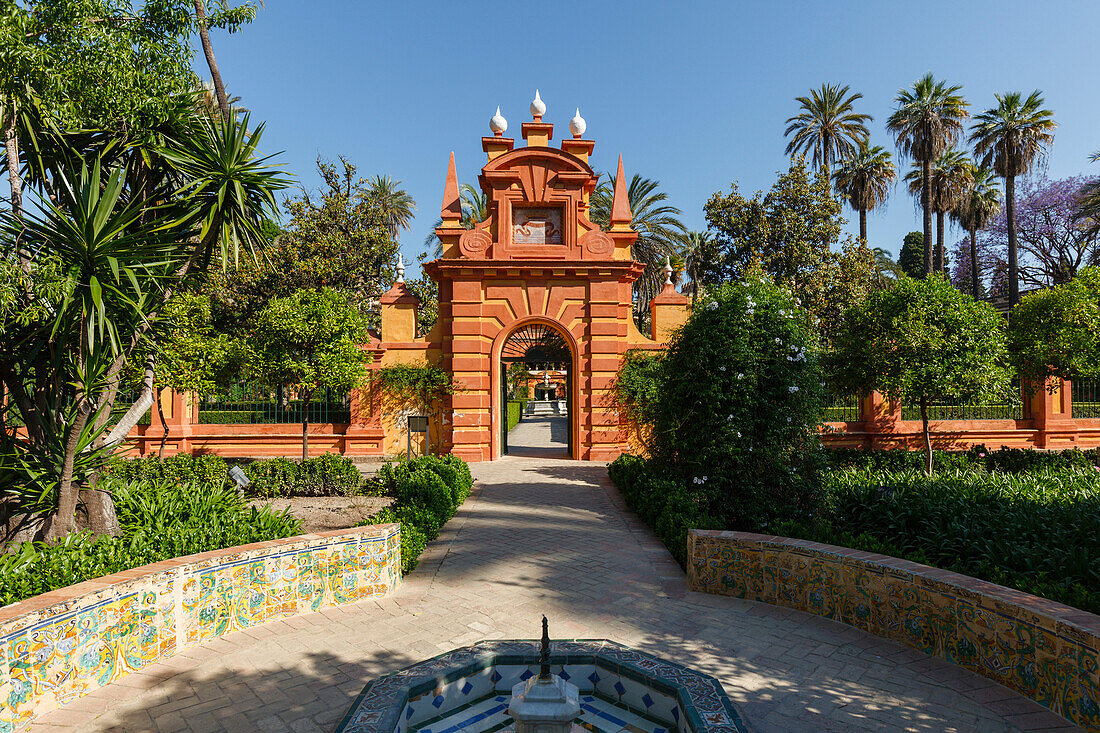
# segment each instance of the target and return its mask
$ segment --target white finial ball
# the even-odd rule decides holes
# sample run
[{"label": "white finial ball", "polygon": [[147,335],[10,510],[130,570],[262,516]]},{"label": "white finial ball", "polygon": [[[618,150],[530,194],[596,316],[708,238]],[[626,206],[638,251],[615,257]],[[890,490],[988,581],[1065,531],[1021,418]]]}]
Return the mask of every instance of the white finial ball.
[{"label": "white finial ball", "polygon": [[535,96],[529,107],[532,116],[540,118],[546,112],[547,106],[541,99],[537,88],[536,91]]},{"label": "white finial ball", "polygon": [[581,117],[578,106],[574,117],[569,121],[569,129],[572,135],[576,138],[582,137],[586,130],[586,122],[583,117]]},{"label": "white finial ball", "polygon": [[399,252],[398,257],[398,261],[396,269],[397,275],[396,283],[404,283],[405,268],[405,264],[402,256]]},{"label": "white finial ball", "polygon": [[491,119],[489,125],[492,132],[497,135],[501,135],[507,130],[508,124],[506,119],[501,114],[499,106],[498,106],[494,115]]},{"label": "white finial ball", "polygon": [[671,285],[672,283],[671,277],[672,279],[673,268],[671,267],[670,260],[668,256],[666,256],[666,261],[665,265],[664,270],[666,277],[665,285]]}]

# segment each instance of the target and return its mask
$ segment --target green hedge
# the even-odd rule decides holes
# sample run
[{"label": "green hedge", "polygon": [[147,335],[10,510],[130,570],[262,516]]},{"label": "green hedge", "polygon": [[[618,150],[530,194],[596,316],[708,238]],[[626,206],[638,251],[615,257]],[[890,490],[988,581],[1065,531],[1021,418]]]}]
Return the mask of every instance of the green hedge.
[{"label": "green hedge", "polygon": [[360,523],[364,525],[396,522],[401,524],[402,573],[406,574],[414,570],[428,542],[436,538],[441,528],[455,513],[469,495],[473,484],[470,470],[465,462],[453,456],[421,456],[416,459],[383,465],[373,482],[376,491],[381,495],[394,497],[394,504]]},{"label": "green hedge", "polygon": [[[326,454],[304,461],[297,461],[285,458],[255,460],[244,464],[242,468],[252,483],[246,490],[246,495],[266,498],[295,496],[317,496],[350,495],[360,493],[363,482],[356,465],[348,458],[334,454]],[[117,459],[108,464],[107,473],[123,480],[184,481],[218,485],[227,480],[229,464],[220,456],[180,454],[163,459],[153,455],[137,459]]]},{"label": "green hedge", "polygon": [[[963,452],[933,451],[935,470],[939,473],[953,473],[959,471],[976,471],[1018,473],[1040,470],[1056,470],[1064,468],[1085,469],[1100,465],[1100,449],[1081,450],[1076,448],[1059,451],[1042,451],[1031,449],[1017,449],[1003,447],[995,451],[980,445]],[[924,465],[924,454],[920,451],[892,450],[868,450],[843,448],[826,450],[826,454],[830,466],[834,468],[870,468],[893,471],[922,469]]]},{"label": "green hedge", "polygon": [[0,555],[0,606],[58,588],[170,558],[301,534],[301,522],[286,512],[275,513],[269,507],[251,508],[231,484],[172,480],[121,480],[116,476],[100,479],[112,493],[122,531],[119,537],[95,536],[85,533],[71,535],[54,544],[27,542],[14,549],[12,554]]},{"label": "green hedge", "polygon": [[507,403],[507,430],[510,431],[522,420],[522,413],[527,400],[509,400]]},{"label": "green hedge", "polygon": [[681,566],[686,564],[686,543],[688,529],[723,529],[723,523],[700,505],[698,494],[688,491],[686,487],[672,478],[667,471],[657,469],[656,462],[631,455],[623,454],[609,465],[609,475],[631,509],[652,528]]},{"label": "green hedge", "polygon": [[[948,454],[937,459],[938,472],[930,478],[923,476],[921,452],[828,451],[833,468],[822,476],[820,508],[812,515],[778,518],[759,531],[884,554],[957,572],[1045,597],[1094,613],[1100,613],[1100,470],[1090,462],[1096,452],[986,451],[979,448],[970,453]],[[720,519],[722,511],[698,505],[700,493],[673,479],[655,463],[625,454],[609,466],[609,474],[629,505],[654,531],[681,565],[685,562],[687,529],[742,529]]]},{"label": "green hedge", "polygon": [[826,508],[811,521],[777,523],[769,532],[899,557],[968,575],[1058,601],[1094,613],[1100,613],[1100,473],[1091,466],[1084,468],[1039,469],[1026,474],[959,470],[925,477],[920,470],[893,471],[870,469],[833,470],[825,479]]}]

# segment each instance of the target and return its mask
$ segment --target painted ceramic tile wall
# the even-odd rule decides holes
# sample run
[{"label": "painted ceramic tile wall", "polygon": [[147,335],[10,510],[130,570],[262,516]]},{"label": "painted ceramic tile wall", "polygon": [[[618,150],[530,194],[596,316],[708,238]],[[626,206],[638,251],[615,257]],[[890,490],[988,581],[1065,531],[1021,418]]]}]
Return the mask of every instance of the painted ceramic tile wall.
[{"label": "painted ceramic tile wall", "polygon": [[0,609],[0,701],[0,733],[21,730],[40,715],[174,653],[228,633],[279,618],[390,593],[400,580],[400,525],[388,524],[290,538],[170,560],[53,591]]},{"label": "painted ceramic tile wall", "polygon": [[974,671],[1022,693],[1086,729],[1100,732],[1100,617],[1061,604],[965,576],[890,557],[795,539],[735,532],[692,530],[688,539],[688,576],[690,589],[780,605],[823,616],[918,649]]}]

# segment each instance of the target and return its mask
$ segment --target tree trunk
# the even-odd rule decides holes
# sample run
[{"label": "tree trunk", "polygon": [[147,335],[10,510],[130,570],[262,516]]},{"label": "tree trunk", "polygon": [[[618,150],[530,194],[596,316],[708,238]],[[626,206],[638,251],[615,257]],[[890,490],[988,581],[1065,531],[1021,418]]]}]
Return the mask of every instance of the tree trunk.
[{"label": "tree trunk", "polygon": [[302,393],[302,461],[308,460],[308,406],[312,396],[310,392],[307,391]]},{"label": "tree trunk", "polygon": [[91,488],[80,492],[80,497],[83,502],[88,515],[89,528],[95,535],[107,535],[115,537],[121,533],[121,529],[110,492],[99,489],[96,485]]},{"label": "tree trunk", "polygon": [[91,404],[82,394],[77,397],[77,415],[69,430],[65,443],[63,461],[58,487],[58,507],[48,520],[45,530],[45,540],[50,541],[60,539],[73,531],[78,500],[78,491],[73,482],[75,459],[81,435],[92,412]]},{"label": "tree trunk", "polygon": [[[22,191],[22,180],[19,169],[20,158],[17,131],[17,107],[14,98],[11,100],[10,117],[4,129],[4,141],[10,190],[10,197],[13,214],[16,220],[21,223],[23,218]],[[23,251],[19,251],[20,266],[24,273],[29,275],[31,271],[30,260]]]},{"label": "tree trunk", "polygon": [[1014,176],[1010,175],[1005,177],[1006,187],[1006,214],[1008,234],[1008,269],[1009,305],[1012,309],[1019,301],[1018,267],[1017,252],[1017,229],[1015,215],[1015,203],[1014,199],[1015,185]]},{"label": "tree trunk", "polygon": [[976,228],[972,227],[969,232],[970,240],[971,273],[972,283],[972,293],[975,300],[980,299],[979,290],[979,274],[978,265],[976,260],[977,256],[976,249]]},{"label": "tree trunk", "polygon": [[155,401],[158,412],[158,417],[162,427],[162,436],[160,441],[158,457],[163,460],[166,441],[169,433],[169,426],[166,422],[161,401],[161,394],[162,390],[156,390]]},{"label": "tree trunk", "polygon": [[204,0],[193,0],[195,9],[197,25],[201,44],[211,75],[219,107],[225,121],[229,122],[231,115],[230,106],[216,61],[211,43],[209,38]]},{"label": "tree trunk", "polygon": [[928,396],[922,395],[920,399],[920,404],[926,459],[925,471],[927,476],[931,477],[933,468],[933,457],[930,436],[928,412]]},{"label": "tree trunk", "polygon": [[922,161],[922,195],[924,250],[924,272],[926,276],[932,272],[932,214],[931,205],[932,192],[931,173],[931,159]]},{"label": "tree trunk", "polygon": [[864,244],[867,244],[867,211],[864,209],[859,209],[859,218],[860,238]]},{"label": "tree trunk", "polygon": [[934,270],[937,272],[946,272],[944,253],[945,217],[945,212],[937,212],[936,215],[937,237]]},{"label": "tree trunk", "polygon": [[145,413],[153,404],[153,383],[155,364],[155,354],[151,353],[146,362],[141,391],[137,400],[131,406],[111,431],[105,440],[104,445],[112,449],[123,441]]}]

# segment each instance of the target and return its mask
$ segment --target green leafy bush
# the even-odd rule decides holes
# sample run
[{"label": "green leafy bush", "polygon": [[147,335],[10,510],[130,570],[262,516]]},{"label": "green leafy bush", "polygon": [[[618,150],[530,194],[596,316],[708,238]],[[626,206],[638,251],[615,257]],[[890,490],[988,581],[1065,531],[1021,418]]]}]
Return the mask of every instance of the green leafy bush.
[{"label": "green leafy bush", "polygon": [[249,506],[238,494],[233,486],[220,482],[205,484],[168,478],[152,479],[126,479],[113,476],[101,479],[113,495],[122,531],[119,537],[93,536],[87,533],[72,534],[55,544],[27,542],[15,549],[14,553],[0,556],[0,605],[6,605],[47,591],[166,559],[239,545],[293,536],[301,532],[301,522],[286,512],[276,513],[268,507],[257,509]]},{"label": "green leafy bush", "polygon": [[[302,461],[280,458],[251,461],[244,465],[244,471],[252,483],[245,492],[251,496],[269,498],[274,497],[352,495],[359,493],[362,483],[361,475],[351,459],[335,454],[326,454]],[[228,479],[228,462],[219,456],[181,454],[162,459],[153,455],[137,459],[116,459],[109,464],[107,471],[109,475],[124,480],[180,481],[219,485]]]},{"label": "green leafy bush", "polygon": [[453,456],[440,457],[428,455],[411,460],[385,464],[373,480],[375,492],[395,498],[394,504],[364,521],[363,525],[396,522],[401,523],[402,572],[406,574],[414,570],[427,543],[437,537],[440,530],[470,494],[473,482],[468,464]]},{"label": "green leafy bush", "polygon": [[769,532],[900,557],[1012,587],[1096,613],[1100,611],[1100,473],[1092,466],[1034,470],[1028,473],[960,471],[927,477],[918,469],[894,471],[870,468],[837,470],[827,475],[824,488],[827,499],[821,513],[812,521],[779,521]]},{"label": "green leafy bush", "polygon": [[[1100,465],[1100,449],[1081,450],[1077,448],[1059,451],[1048,451],[1002,447],[994,452],[979,444],[964,452],[934,451],[936,473],[953,473],[961,471],[997,472],[1018,474],[1040,470],[1057,470],[1065,468],[1086,469]],[[826,454],[829,465],[834,468],[861,468],[896,471],[921,469],[925,461],[924,455],[918,451],[895,450],[868,450],[844,448],[826,450]]]},{"label": "green leafy bush", "polygon": [[351,459],[335,454],[325,454],[298,462],[283,458],[253,461],[243,467],[252,484],[247,491],[252,495],[268,497],[353,495],[359,492],[362,482],[361,474]]},{"label": "green leafy bush", "polygon": [[[640,486],[651,487],[658,478],[681,488],[691,505],[677,506],[678,516],[714,517],[727,527],[753,531],[778,517],[798,516],[814,509],[817,498],[821,460],[818,430],[824,409],[824,387],[813,346],[810,319],[787,291],[761,279],[717,288],[695,308],[688,322],[673,338],[665,354],[655,359],[629,358],[619,375],[617,392],[630,418],[638,424],[652,458],[636,470],[653,475],[640,480]],[[639,489],[638,500],[663,501],[661,492]]]},{"label": "green leafy bush", "polygon": [[507,404],[507,430],[512,430],[521,421],[522,413],[527,400],[509,400]]},{"label": "green leafy bush", "polygon": [[663,474],[656,462],[624,453],[609,466],[609,475],[632,510],[650,526],[681,565],[686,563],[686,543],[687,531],[692,528],[707,529],[720,529],[724,526],[721,520],[705,512],[697,492],[690,491],[680,482]]}]

